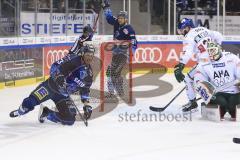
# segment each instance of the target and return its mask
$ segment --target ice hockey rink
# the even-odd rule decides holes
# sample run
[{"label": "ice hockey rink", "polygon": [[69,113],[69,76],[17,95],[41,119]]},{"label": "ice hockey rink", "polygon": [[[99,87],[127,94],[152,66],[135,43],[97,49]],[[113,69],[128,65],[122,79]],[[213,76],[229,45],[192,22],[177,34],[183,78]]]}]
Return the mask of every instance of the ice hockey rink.
[{"label": "ice hockey rink", "polygon": [[[135,106],[129,106],[123,103],[118,105],[114,110],[98,118],[89,121],[89,126],[85,127],[83,122],[78,121],[72,126],[64,126],[48,122],[41,125],[37,119],[38,111],[38,107],[32,112],[22,117],[14,119],[9,118],[9,112],[17,107],[21,102],[23,98],[29,94],[36,85],[13,88],[7,88],[0,91],[0,99],[1,103],[0,114],[0,154],[2,160],[11,159],[37,160],[52,159],[58,159],[107,160],[158,160],[162,159],[173,160],[179,159],[188,160],[201,160],[214,159],[223,160],[228,159],[230,160],[239,159],[240,155],[240,145],[232,143],[232,137],[240,137],[240,122],[223,121],[218,123],[205,120],[201,118],[200,111],[192,114],[191,120],[183,121],[142,121],[142,119],[133,122],[131,121],[122,120],[119,115],[127,113],[134,113],[149,114],[153,113],[148,108],[149,105],[163,106],[168,103],[173,96],[183,87],[183,84],[178,84],[171,73],[159,78],[160,81],[167,81],[168,85],[172,86],[171,91],[160,96],[153,96],[150,98],[137,98]],[[183,92],[164,113],[167,114],[181,114],[180,106],[188,101]],[[132,88],[135,92],[140,91],[148,91],[157,87],[152,85],[150,86],[139,86]],[[47,105],[52,103],[47,102]]]}]

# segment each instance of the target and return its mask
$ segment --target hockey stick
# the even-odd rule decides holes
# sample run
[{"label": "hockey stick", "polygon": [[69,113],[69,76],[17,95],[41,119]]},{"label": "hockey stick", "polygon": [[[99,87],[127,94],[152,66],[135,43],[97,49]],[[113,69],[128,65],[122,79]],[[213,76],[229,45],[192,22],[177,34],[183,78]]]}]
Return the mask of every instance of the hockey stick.
[{"label": "hockey stick", "polygon": [[174,96],[170,102],[164,107],[162,108],[151,106],[148,108],[152,111],[157,112],[161,112],[165,110],[178,96],[184,91],[186,87],[184,87],[178,94]]},{"label": "hockey stick", "polygon": [[[93,35],[95,33],[97,26],[97,24],[101,10],[102,7],[100,7],[98,14],[93,26]],[[100,0],[99,4],[102,4],[103,3],[102,0]]]},{"label": "hockey stick", "polygon": [[77,111],[79,116],[82,120],[87,128],[88,125],[88,123],[87,119],[85,119],[79,110],[74,102],[72,101],[74,106]]},{"label": "hockey stick", "polygon": [[77,111],[79,116],[82,120],[87,128],[88,125],[88,123],[87,119],[85,119],[81,113],[76,105],[71,97],[69,92],[67,90],[68,95],[69,93],[69,98],[72,102],[73,105]]}]

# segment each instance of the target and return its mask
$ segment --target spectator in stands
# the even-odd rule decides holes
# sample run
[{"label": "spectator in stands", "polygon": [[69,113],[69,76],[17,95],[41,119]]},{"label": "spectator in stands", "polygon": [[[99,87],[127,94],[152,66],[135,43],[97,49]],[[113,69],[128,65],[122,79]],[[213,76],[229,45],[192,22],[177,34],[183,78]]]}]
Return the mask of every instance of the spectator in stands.
[{"label": "spectator in stands", "polygon": [[226,11],[228,15],[239,15],[240,13],[240,7],[239,9],[240,4],[239,0],[227,0],[226,3]]},{"label": "spectator in stands", "polygon": [[87,8],[86,6],[87,9],[91,9],[96,13],[98,13],[100,9],[101,5],[100,3],[99,5],[99,0],[90,0],[87,2],[86,3]]},{"label": "spectator in stands", "polygon": [[50,12],[50,0],[39,0],[38,3],[38,10],[41,12]]},{"label": "spectator in stands", "polygon": [[68,1],[69,5],[69,9],[71,13],[78,13],[82,12],[83,8],[83,2],[79,0],[70,0]]}]

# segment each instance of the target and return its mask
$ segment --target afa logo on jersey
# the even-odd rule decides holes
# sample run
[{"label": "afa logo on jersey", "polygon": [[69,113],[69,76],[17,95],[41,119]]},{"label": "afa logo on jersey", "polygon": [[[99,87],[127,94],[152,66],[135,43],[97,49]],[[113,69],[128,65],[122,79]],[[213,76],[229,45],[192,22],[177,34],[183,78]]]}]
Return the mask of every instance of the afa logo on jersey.
[{"label": "afa logo on jersey", "polygon": [[214,79],[224,77],[230,77],[230,76],[227,70],[220,70],[218,71],[214,71]]}]

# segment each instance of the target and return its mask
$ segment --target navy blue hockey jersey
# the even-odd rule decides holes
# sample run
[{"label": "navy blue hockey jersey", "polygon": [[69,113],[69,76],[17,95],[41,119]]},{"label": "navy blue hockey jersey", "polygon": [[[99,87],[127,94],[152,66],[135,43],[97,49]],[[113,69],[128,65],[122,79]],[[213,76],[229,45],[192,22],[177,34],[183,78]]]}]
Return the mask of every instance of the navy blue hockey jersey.
[{"label": "navy blue hockey jersey", "polygon": [[105,10],[105,14],[107,22],[110,24],[114,26],[114,31],[113,36],[114,40],[130,40],[132,44],[132,46],[135,50],[137,47],[137,42],[134,29],[133,29],[131,25],[127,24],[126,24],[122,26],[119,25],[117,18],[113,16],[111,11],[109,8]]},{"label": "navy blue hockey jersey", "polygon": [[[92,84],[93,78],[93,74],[91,66],[89,65],[84,64],[79,55],[71,54],[66,55],[66,56],[52,64],[50,71],[50,76],[55,76],[58,74],[63,74],[66,80],[67,84],[67,90],[68,94],[75,93],[73,92],[80,91],[82,100],[88,100],[89,98],[90,88]],[[65,95],[64,91],[62,91]]]}]

